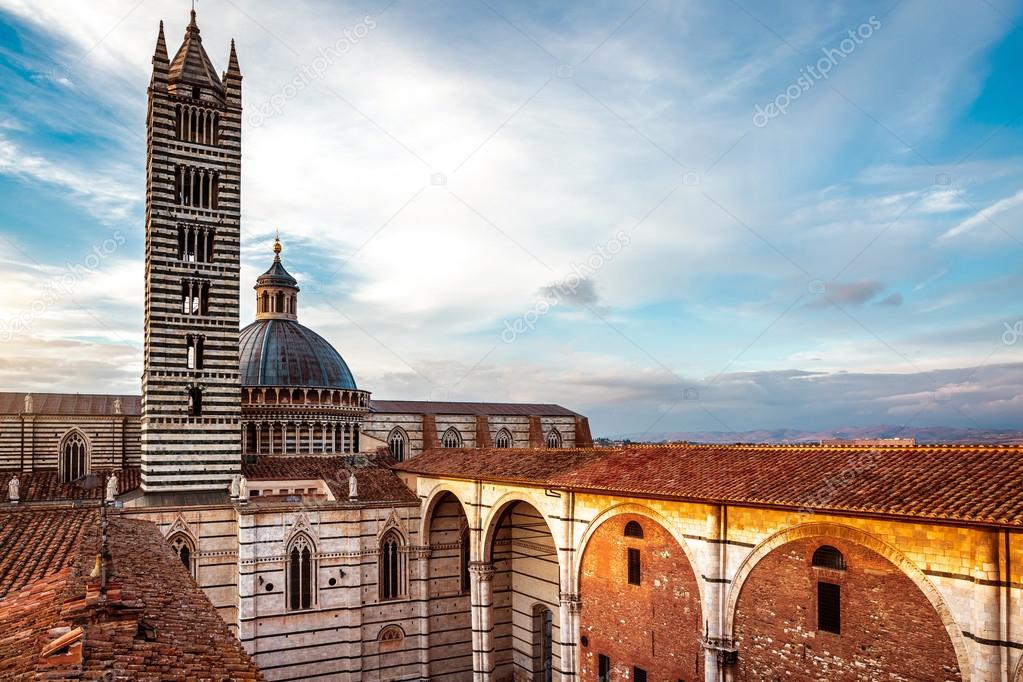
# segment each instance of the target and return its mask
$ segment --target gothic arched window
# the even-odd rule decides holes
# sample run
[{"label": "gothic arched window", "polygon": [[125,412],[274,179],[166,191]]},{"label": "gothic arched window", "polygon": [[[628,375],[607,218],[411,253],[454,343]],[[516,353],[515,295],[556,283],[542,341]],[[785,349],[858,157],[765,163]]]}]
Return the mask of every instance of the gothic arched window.
[{"label": "gothic arched window", "polygon": [[303,533],[295,536],[289,545],[288,556],[287,594],[288,608],[292,610],[302,610],[312,608],[314,601],[315,579],[314,562],[315,546],[310,538]]},{"label": "gothic arched window", "polygon": [[196,576],[196,562],[194,545],[191,540],[186,534],[180,532],[173,535],[169,538],[169,543],[188,572],[194,579]]},{"label": "gothic arched window", "polygon": [[449,427],[445,432],[442,439],[442,445],[446,448],[457,448],[462,447],[462,443],[463,443],[461,435],[455,427]]},{"label": "gothic arched window", "polygon": [[562,437],[560,433],[556,428],[552,428],[546,435],[546,447],[554,449],[562,447]]},{"label": "gothic arched window", "polygon": [[401,551],[403,543],[401,536],[398,532],[392,529],[382,537],[380,545],[379,572],[379,594],[380,600],[391,600],[400,598],[405,595],[405,553]]},{"label": "gothic arched window", "polygon": [[496,435],[494,439],[494,445],[498,448],[511,448],[513,444],[513,439],[511,433],[506,428],[502,428]]},{"label": "gothic arched window", "polygon": [[76,430],[68,434],[61,443],[60,450],[59,470],[60,480],[66,483],[78,480],[88,473],[88,442],[82,433]]},{"label": "gothic arched window", "polygon": [[408,456],[408,437],[404,430],[399,427],[394,427],[388,437],[388,443],[391,454],[398,462],[402,461]]}]

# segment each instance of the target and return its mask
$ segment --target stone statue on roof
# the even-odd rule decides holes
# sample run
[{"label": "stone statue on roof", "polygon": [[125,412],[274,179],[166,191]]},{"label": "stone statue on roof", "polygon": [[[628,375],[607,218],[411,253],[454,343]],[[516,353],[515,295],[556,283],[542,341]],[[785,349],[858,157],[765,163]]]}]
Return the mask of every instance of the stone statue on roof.
[{"label": "stone statue on roof", "polygon": [[114,502],[118,492],[118,479],[116,473],[111,473],[111,474],[107,481],[106,488],[106,502]]},{"label": "stone statue on roof", "polygon": [[113,410],[115,414],[122,414],[122,402],[120,398],[116,398],[113,403]]},{"label": "stone statue on roof", "polygon": [[29,413],[33,413],[33,397],[31,393],[27,393],[24,398],[24,412]]},{"label": "stone statue on roof", "polygon": [[358,499],[358,485],[357,478],[353,470],[349,478],[349,499],[354,500]]},{"label": "stone statue on roof", "polygon": [[10,503],[17,503],[20,499],[20,482],[16,474],[9,480],[8,487],[8,495]]},{"label": "stone statue on roof", "polygon": [[239,489],[239,493],[238,497],[240,501],[247,502],[249,498],[249,494],[248,483],[247,478],[243,475],[239,475],[239,479],[238,483]]},{"label": "stone statue on roof", "polygon": [[240,484],[241,474],[235,474],[232,478],[229,485],[230,493],[230,497],[233,499],[237,499],[240,494]]}]

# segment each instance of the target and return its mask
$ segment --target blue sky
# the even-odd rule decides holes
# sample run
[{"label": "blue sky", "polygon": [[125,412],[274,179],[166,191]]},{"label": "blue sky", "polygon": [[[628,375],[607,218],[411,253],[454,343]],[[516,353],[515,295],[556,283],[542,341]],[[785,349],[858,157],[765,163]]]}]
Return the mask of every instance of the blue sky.
[{"label": "blue sky", "polygon": [[[251,282],[269,264],[273,230],[281,229],[286,265],[302,284],[301,319],[339,347],[361,384],[379,397],[558,402],[589,415],[596,433],[786,427],[812,429],[878,424],[1020,427],[1023,410],[1023,273],[1023,98],[1017,76],[1023,53],[1023,7],[1010,2],[634,2],[540,3],[481,0],[448,3],[201,0],[197,5],[204,46],[221,70],[234,37],[244,77],[242,324],[252,318]],[[6,390],[135,392],[141,370],[145,94],[158,21],[165,20],[169,50],[177,50],[187,18],[187,2],[0,2],[0,243],[8,292],[0,304],[0,385]]]}]

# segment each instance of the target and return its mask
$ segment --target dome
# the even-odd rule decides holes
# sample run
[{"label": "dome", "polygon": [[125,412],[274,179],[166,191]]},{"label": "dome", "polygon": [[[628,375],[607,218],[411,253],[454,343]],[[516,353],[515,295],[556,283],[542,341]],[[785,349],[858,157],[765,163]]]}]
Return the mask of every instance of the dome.
[{"label": "dome", "polygon": [[357,390],[355,381],[347,365],[340,355],[325,339],[296,321],[287,319],[261,319],[247,326],[240,332],[240,362],[241,382],[242,386],[290,386],[332,388]]}]

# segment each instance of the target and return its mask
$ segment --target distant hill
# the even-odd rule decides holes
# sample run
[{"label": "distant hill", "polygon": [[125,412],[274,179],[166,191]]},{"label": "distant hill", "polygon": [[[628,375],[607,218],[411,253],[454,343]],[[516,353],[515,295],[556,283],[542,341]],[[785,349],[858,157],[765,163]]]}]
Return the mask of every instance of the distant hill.
[{"label": "distant hill", "polygon": [[614,440],[627,440],[650,443],[686,441],[700,443],[809,443],[832,440],[854,440],[900,438],[906,439],[915,438],[918,443],[938,443],[1023,444],[1023,430],[940,427],[906,427],[887,425],[841,428],[832,430],[808,431],[787,428],[756,430],[741,432],[704,431],[690,432],[683,431],[671,432],[627,433],[614,436]]}]

